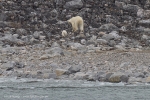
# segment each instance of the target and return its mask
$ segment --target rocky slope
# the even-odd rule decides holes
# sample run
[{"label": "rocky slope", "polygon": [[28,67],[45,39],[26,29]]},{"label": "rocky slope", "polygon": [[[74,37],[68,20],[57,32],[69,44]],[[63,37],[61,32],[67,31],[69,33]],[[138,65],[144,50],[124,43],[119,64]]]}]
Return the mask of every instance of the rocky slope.
[{"label": "rocky slope", "polygon": [[[39,43],[44,40],[50,41],[49,45],[51,42],[56,40],[60,43],[62,38],[61,35],[61,30],[67,30],[71,34],[70,27],[65,21],[70,18],[77,15],[82,16],[84,20],[85,24],[85,34],[86,42],[88,42],[89,38],[93,36],[97,39],[104,39],[103,41],[107,41],[108,46],[114,47],[114,45],[121,43],[121,44],[125,43],[127,47],[132,44],[136,47],[138,43],[132,43],[136,40],[141,43],[142,46],[147,45],[149,46],[149,26],[150,22],[148,18],[149,18],[150,14],[149,6],[149,0],[92,0],[16,0],[0,0],[0,24],[1,28],[0,30],[1,34],[0,39],[1,37],[1,45],[22,45]],[[113,31],[115,31],[114,35],[118,34],[121,35],[120,40],[110,36],[109,40],[106,36],[102,37],[101,33],[108,34]],[[71,41],[77,37],[71,35],[67,41]],[[79,38],[83,38],[83,36],[79,36]],[[81,42],[78,38],[77,41]],[[93,45],[98,45],[97,43]]]}]

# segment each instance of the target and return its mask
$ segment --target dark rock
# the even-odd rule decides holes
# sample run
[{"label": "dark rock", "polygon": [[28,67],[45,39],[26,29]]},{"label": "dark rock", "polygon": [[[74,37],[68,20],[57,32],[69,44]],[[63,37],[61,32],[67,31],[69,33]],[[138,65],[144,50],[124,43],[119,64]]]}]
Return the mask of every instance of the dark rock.
[{"label": "dark rock", "polygon": [[3,72],[0,68],[0,74],[1,76]]},{"label": "dark rock", "polygon": [[127,84],[129,77],[125,75],[124,76],[123,74],[120,78],[122,82],[126,82]]},{"label": "dark rock", "polygon": [[17,62],[15,63],[15,67],[20,68],[24,68],[25,66],[23,63]]},{"label": "dark rock", "polygon": [[11,67],[7,68],[6,71],[9,71],[14,69]]},{"label": "dark rock", "polygon": [[4,13],[0,13],[0,21],[5,21],[7,19],[7,15]]},{"label": "dark rock", "polygon": [[73,65],[75,66],[71,66],[68,70],[70,74],[78,72],[82,69],[81,68],[79,65]]}]

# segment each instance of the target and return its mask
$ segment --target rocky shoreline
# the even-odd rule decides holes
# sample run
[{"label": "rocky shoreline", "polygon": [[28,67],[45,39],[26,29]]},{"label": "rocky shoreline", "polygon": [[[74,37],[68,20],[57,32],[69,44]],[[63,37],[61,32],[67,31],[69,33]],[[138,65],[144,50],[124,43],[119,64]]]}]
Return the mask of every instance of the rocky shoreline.
[{"label": "rocky shoreline", "polygon": [[[0,77],[34,78],[47,79],[53,78],[54,79],[66,79],[96,81],[113,82],[117,83],[122,81],[123,82],[132,83],[137,82],[150,83],[149,57],[150,58],[149,46],[150,42],[150,27],[149,29],[150,22],[149,18],[150,14],[149,6],[150,2],[149,0],[133,0],[135,1],[127,0],[16,0],[1,0],[0,3],[0,63]],[[84,20],[84,24],[85,30],[84,34],[76,34],[72,33],[71,28],[65,21],[76,15],[81,16]],[[61,36],[61,30],[66,30],[69,34],[65,37]]]},{"label": "rocky shoreline", "polygon": [[139,51],[127,50],[129,51],[113,50],[106,51],[92,52],[90,50],[86,52],[81,52],[80,47],[79,50],[63,49],[56,43],[55,43],[50,47],[43,47],[45,46],[39,44],[37,45],[28,46],[22,47],[13,47],[1,48],[0,53],[0,69],[0,76],[1,78],[6,77],[7,78],[15,77],[20,79],[21,78],[26,78],[47,79],[51,79],[76,80],[98,81],[103,82],[110,82],[114,83],[123,82],[131,84],[134,83],[138,82],[145,83],[149,83],[150,81],[150,69],[149,64],[150,66],[149,58],[150,60],[150,54],[149,50],[145,51]]}]

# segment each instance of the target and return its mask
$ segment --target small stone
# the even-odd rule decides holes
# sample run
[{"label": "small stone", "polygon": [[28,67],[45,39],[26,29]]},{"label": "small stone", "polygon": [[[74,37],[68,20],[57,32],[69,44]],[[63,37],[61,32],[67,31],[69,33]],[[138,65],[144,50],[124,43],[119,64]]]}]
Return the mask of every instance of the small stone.
[{"label": "small stone", "polygon": [[39,35],[43,33],[42,31],[35,31],[33,35],[34,38],[37,39],[41,36]]},{"label": "small stone", "polygon": [[38,59],[42,60],[49,59],[49,55],[47,54],[43,55]]}]

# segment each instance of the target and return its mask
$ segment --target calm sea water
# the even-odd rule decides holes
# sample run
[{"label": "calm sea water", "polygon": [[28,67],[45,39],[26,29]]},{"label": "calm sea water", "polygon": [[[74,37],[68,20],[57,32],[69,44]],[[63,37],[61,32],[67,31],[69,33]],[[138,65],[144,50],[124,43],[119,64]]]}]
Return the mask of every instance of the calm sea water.
[{"label": "calm sea water", "polygon": [[11,79],[6,78],[8,79],[1,78],[0,81],[0,100],[150,100],[150,85],[143,84],[125,85],[122,83],[115,84],[109,83],[94,82],[80,81],[59,80],[43,80],[23,79],[15,79],[11,78]]}]

